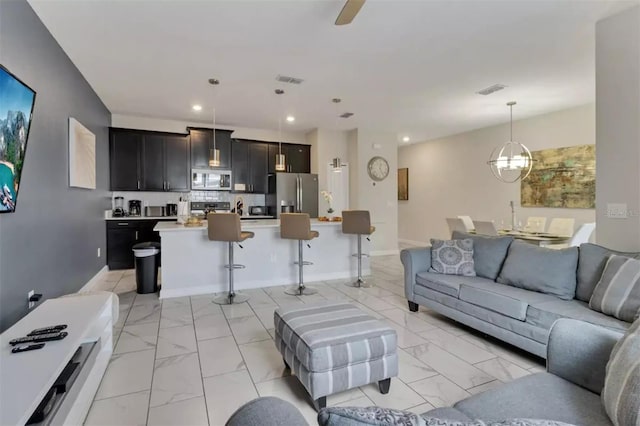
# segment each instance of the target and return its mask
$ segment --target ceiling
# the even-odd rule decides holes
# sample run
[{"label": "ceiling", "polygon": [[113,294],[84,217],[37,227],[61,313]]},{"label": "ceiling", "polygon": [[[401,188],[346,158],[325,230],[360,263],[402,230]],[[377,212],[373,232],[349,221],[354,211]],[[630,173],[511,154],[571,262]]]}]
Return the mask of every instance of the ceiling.
[{"label": "ceiling", "polygon": [[[368,0],[352,24],[340,27],[332,25],[344,1],[309,0],[287,1],[71,1],[29,0],[30,4],[112,113],[211,123],[215,102],[218,123],[246,127],[277,129],[277,120],[289,113],[297,117],[293,124],[282,124],[291,130],[304,131],[318,127],[343,130],[364,127],[395,132],[399,140],[406,135],[413,141],[422,141],[508,121],[507,101],[517,100],[513,118],[518,119],[595,101],[595,21],[638,3],[634,1],[414,1]],[[509,87],[488,97],[474,93],[497,82]],[[302,78],[302,85],[283,84],[274,80],[278,74]],[[222,82],[214,89],[206,81],[213,76]],[[356,113],[348,120],[337,117],[345,111]],[[193,103],[204,106],[200,113],[192,111]],[[287,92],[278,98],[273,92],[280,87]],[[340,104],[331,103],[333,97],[343,98]]]}]

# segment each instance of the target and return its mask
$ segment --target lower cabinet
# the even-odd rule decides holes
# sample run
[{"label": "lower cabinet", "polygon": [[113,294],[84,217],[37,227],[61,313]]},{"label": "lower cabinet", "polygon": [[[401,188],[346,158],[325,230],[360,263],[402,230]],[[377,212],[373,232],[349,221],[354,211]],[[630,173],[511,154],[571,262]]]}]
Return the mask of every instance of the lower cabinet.
[{"label": "lower cabinet", "polygon": [[158,232],[152,231],[158,221],[173,221],[173,219],[152,219],[146,220],[142,219],[128,220],[122,217],[122,220],[108,220],[106,224],[107,240],[107,265],[110,270],[132,269],[135,265],[134,257],[132,249],[135,244],[143,242],[160,242],[160,237]]}]

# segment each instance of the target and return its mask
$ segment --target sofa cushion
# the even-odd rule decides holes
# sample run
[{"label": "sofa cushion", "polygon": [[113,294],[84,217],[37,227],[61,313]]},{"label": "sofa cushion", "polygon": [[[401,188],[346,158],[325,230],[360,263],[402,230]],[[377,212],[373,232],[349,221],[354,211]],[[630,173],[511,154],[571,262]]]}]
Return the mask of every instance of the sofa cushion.
[{"label": "sofa cushion", "polygon": [[498,293],[483,289],[462,285],[460,291],[459,298],[465,301],[519,320],[524,322],[528,305],[526,302]]},{"label": "sofa cushion", "polygon": [[590,309],[587,303],[575,299],[570,301],[555,299],[556,300],[532,303],[528,308],[527,313],[526,322],[539,327],[550,328],[555,321],[561,318],[569,318],[583,321],[608,328],[618,331],[625,331],[629,328],[629,323],[617,319],[603,314]]},{"label": "sofa cushion", "polygon": [[455,240],[445,240],[431,239],[431,269],[428,271],[443,274],[469,276],[476,276],[474,265],[473,252],[473,240],[469,239]]},{"label": "sofa cushion", "polygon": [[572,300],[575,294],[576,286],[576,274],[578,258],[578,249],[574,247],[558,250],[543,248],[515,240],[510,246],[508,254],[503,267],[497,280],[500,283],[556,296],[565,300]]},{"label": "sofa cushion", "polygon": [[439,292],[450,295],[454,297],[458,297],[460,286],[461,284],[488,281],[486,278],[449,275],[440,274],[431,272],[423,272],[417,274],[416,281],[418,284]]},{"label": "sofa cushion", "polygon": [[601,278],[595,288],[589,303],[590,308],[608,315],[611,315],[623,321],[631,322],[638,317],[640,309],[640,261],[626,257],[615,255],[611,255],[608,260]]},{"label": "sofa cushion", "polygon": [[456,421],[460,422],[471,421],[471,419],[463,413],[456,409],[452,407],[439,407],[422,414],[420,415],[425,418],[436,418],[445,420]]},{"label": "sofa cushion", "polygon": [[607,364],[604,388],[602,394],[602,400],[607,413],[615,425],[619,426],[640,424],[640,361],[640,320],[636,320],[631,326],[623,338],[616,343]]},{"label": "sofa cushion", "polygon": [[595,244],[587,243],[583,243],[579,249],[579,257],[577,279],[576,298],[585,302],[589,302],[593,292],[603,273],[607,260],[611,254],[620,255],[633,258],[640,259],[640,253],[628,253],[611,250]]},{"label": "sofa cushion", "polygon": [[508,252],[509,247],[513,241],[513,237],[507,236],[498,237],[469,234],[458,231],[454,231],[452,235],[452,239],[464,239],[469,238],[473,240],[474,244],[474,251],[473,255],[475,267],[476,275],[482,277],[495,280],[498,276]]},{"label": "sofa cushion", "polygon": [[598,395],[549,373],[538,373],[518,379],[456,403],[455,407],[469,417],[489,421],[498,421],[510,418],[540,418],[564,422],[579,425],[612,425],[606,413]]}]

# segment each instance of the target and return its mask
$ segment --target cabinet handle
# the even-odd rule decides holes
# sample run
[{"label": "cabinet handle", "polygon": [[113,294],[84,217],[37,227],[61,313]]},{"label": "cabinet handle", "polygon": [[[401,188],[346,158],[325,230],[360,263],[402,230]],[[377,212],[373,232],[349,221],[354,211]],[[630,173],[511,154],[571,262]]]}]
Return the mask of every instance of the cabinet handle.
[{"label": "cabinet handle", "polygon": [[121,226],[128,226],[129,223],[127,222],[119,222],[118,225]]},{"label": "cabinet handle", "polygon": [[137,184],[137,188],[139,191],[140,187],[140,182],[138,179]]},{"label": "cabinet handle", "polygon": [[167,190],[170,190],[170,182],[167,181]]},{"label": "cabinet handle", "polygon": [[138,231],[135,231],[135,239],[138,240]]}]

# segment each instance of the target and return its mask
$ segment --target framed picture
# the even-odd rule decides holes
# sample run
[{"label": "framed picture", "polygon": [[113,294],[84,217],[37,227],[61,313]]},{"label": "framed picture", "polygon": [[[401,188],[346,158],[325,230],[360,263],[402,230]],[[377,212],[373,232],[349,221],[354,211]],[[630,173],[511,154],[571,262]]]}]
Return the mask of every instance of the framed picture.
[{"label": "framed picture", "polygon": [[408,168],[399,168],[398,171],[398,200],[403,201],[409,200],[409,196],[408,173]]},{"label": "framed picture", "polygon": [[89,189],[96,189],[96,184],[95,137],[95,135],[74,118],[69,118],[69,186]]}]

